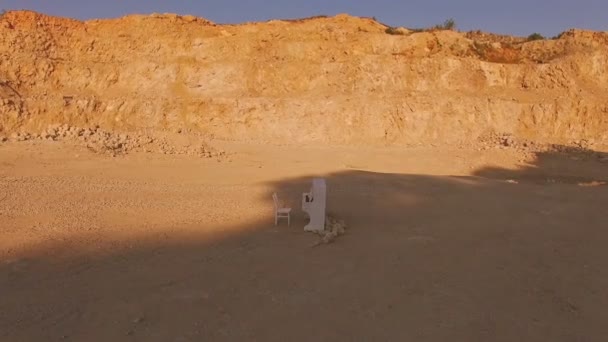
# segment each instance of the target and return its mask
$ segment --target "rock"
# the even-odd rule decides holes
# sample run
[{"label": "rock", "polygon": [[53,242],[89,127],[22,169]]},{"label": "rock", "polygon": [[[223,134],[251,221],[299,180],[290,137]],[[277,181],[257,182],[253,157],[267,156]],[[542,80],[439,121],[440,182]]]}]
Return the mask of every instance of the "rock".
[{"label": "rock", "polygon": [[198,18],[192,15],[185,15],[181,18],[186,22],[195,22],[199,19]]},{"label": "rock", "polygon": [[514,141],[512,137],[510,135],[506,135],[502,137],[502,145],[506,147],[510,147],[514,145]]},{"label": "rock", "polygon": [[411,33],[412,31],[404,27],[396,27],[392,29],[393,34],[402,35],[407,35]]}]

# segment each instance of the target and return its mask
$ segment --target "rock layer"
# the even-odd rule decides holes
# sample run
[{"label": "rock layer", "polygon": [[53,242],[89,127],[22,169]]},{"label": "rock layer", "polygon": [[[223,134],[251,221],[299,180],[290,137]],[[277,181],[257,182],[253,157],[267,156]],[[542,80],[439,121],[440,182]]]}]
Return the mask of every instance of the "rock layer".
[{"label": "rock layer", "polygon": [[608,143],[608,41],[608,33],[573,30],[565,32],[557,39],[528,42],[514,37],[507,38],[476,32],[431,31],[419,32],[402,30],[397,34],[386,34],[386,26],[371,19],[342,15],[291,21],[278,20],[238,25],[218,25],[198,17],[170,15],[129,16],[117,19],[82,21],[54,17],[27,11],[12,11],[0,18],[0,131],[7,135],[18,131],[43,132],[49,125],[58,124],[122,131],[188,129],[216,139],[282,143],[381,144],[400,145],[468,143],[490,134],[509,134],[519,138],[543,142],[564,143],[584,139],[598,143]]}]

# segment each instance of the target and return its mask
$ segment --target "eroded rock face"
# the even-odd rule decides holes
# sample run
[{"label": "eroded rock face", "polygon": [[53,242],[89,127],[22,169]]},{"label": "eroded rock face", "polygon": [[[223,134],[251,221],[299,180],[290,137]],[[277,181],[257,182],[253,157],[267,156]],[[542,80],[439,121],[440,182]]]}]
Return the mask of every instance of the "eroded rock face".
[{"label": "eroded rock face", "polygon": [[521,39],[447,31],[411,32],[395,35],[387,34],[385,26],[371,19],[346,16],[223,26],[196,17],[169,15],[133,16],[109,20],[80,21],[53,17],[26,11],[7,12],[0,20],[0,132],[6,136],[21,130],[39,131],[54,123],[86,128],[96,124],[104,130],[128,132],[148,128],[174,130],[183,127],[218,139],[286,143],[388,144],[398,145],[467,143],[475,141],[485,134],[511,134],[521,139],[558,143],[584,139],[608,144],[608,72],[608,33],[571,30],[554,40],[527,42]]}]

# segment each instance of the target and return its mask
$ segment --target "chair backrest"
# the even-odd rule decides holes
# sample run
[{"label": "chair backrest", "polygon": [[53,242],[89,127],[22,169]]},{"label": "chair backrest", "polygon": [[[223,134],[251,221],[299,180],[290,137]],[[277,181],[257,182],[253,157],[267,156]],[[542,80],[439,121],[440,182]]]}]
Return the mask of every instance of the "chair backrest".
[{"label": "chair backrest", "polygon": [[272,193],[274,194],[272,195],[275,209],[278,209],[279,206],[277,194],[276,193]]}]

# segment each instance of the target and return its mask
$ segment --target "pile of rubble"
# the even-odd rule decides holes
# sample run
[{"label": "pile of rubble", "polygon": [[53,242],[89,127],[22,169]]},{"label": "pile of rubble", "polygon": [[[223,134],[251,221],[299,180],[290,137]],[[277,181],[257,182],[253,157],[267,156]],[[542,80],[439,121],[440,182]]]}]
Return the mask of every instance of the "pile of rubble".
[{"label": "pile of rubble", "polygon": [[568,152],[579,152],[590,151],[595,145],[595,141],[584,139],[574,140],[565,145],[551,144],[545,144],[519,138],[509,133],[490,133],[482,136],[478,139],[478,143],[481,145],[481,149],[500,148],[502,149],[507,148],[536,152],[541,151]]},{"label": "pile of rubble", "polygon": [[320,241],[314,244],[313,247],[322,244],[320,243],[327,244],[333,242],[338,236],[344,234],[347,226],[344,220],[339,220],[327,214],[325,222],[325,229],[322,231],[316,233],[321,236]]},{"label": "pile of rubble", "polygon": [[13,142],[19,142],[35,140],[52,141],[63,141],[74,142],[85,147],[94,152],[110,155],[114,157],[132,152],[139,152],[188,155],[209,158],[220,158],[225,156],[225,152],[216,150],[208,146],[204,141],[200,140],[197,143],[184,146],[177,146],[173,144],[166,138],[157,138],[147,133],[133,133],[131,134],[106,131],[97,126],[89,128],[82,128],[65,125],[53,125],[41,133],[31,133],[25,132],[13,133],[8,137],[0,136],[0,143],[8,141]]},{"label": "pile of rubble", "polygon": [[596,142],[592,140],[584,139],[575,140],[563,145],[559,144],[554,144],[540,143],[528,140],[517,138],[511,134],[505,133],[501,134],[491,133],[478,138],[478,142],[480,146],[479,150],[496,149],[514,149],[523,153],[530,153],[549,152],[559,154],[566,154],[575,160],[599,160],[602,162],[608,162],[608,158],[605,153],[596,151]]},{"label": "pile of rubble", "polygon": [[491,133],[481,136],[478,141],[481,146],[481,150],[496,148],[503,149],[508,148],[531,152],[546,150],[546,146],[533,141],[517,138],[511,134],[507,133],[497,134],[499,133]]}]

